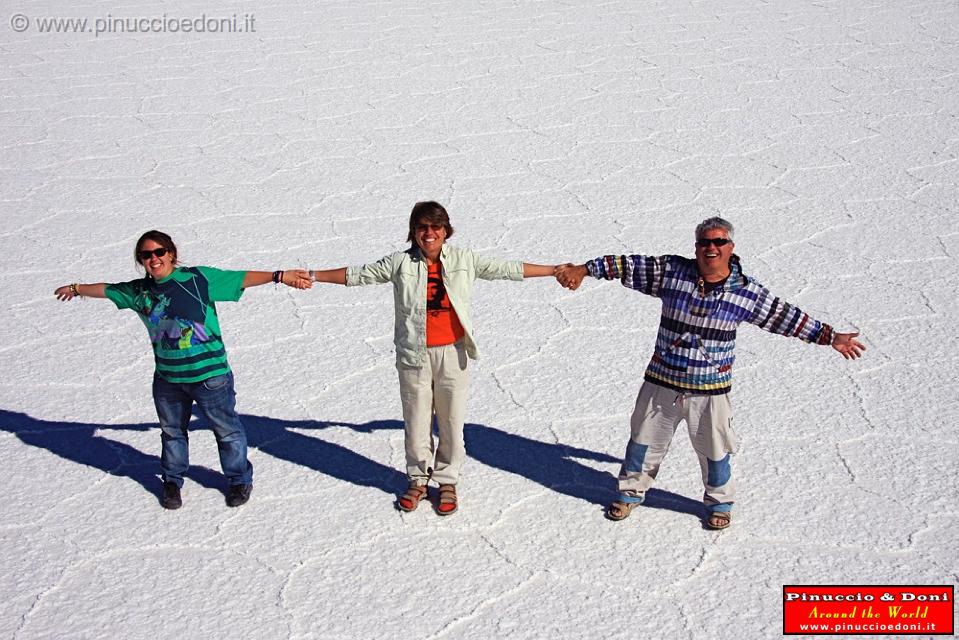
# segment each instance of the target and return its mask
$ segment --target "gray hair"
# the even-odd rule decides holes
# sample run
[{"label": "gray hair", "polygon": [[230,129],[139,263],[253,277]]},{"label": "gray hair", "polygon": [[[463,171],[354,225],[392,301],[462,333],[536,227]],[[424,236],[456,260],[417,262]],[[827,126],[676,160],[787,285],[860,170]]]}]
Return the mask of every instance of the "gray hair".
[{"label": "gray hair", "polygon": [[734,235],[734,227],[730,222],[720,217],[711,217],[702,221],[695,229],[695,236],[698,241],[707,231],[717,229],[725,231],[728,238],[733,241]]}]

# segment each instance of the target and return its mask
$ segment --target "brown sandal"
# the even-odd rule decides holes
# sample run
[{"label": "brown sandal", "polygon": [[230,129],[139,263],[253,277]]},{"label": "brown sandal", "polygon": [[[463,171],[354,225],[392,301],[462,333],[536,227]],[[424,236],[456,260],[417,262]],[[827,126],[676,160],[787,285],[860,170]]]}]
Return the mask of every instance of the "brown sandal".
[{"label": "brown sandal", "polygon": [[611,503],[606,510],[606,517],[611,520],[616,521],[620,521],[626,519],[630,514],[632,510],[641,504],[640,502],[626,502],[618,500]]},{"label": "brown sandal", "polygon": [[439,501],[436,507],[437,514],[443,516],[450,515],[456,512],[458,508],[458,502],[455,485],[445,484],[439,486]]},{"label": "brown sandal", "polygon": [[731,512],[716,511],[710,513],[706,524],[708,528],[715,530],[721,530],[730,526],[731,522]]},{"label": "brown sandal", "polygon": [[427,485],[419,485],[411,483],[406,491],[397,501],[397,507],[404,512],[410,512],[415,510],[421,500],[427,497],[428,492]]}]

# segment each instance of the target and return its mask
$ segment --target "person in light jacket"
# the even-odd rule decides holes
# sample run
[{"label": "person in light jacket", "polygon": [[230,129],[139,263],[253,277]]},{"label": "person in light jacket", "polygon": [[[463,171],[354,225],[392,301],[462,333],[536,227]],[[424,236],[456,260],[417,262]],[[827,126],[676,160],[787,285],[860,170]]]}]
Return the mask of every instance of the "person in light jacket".
[{"label": "person in light jacket", "polygon": [[[479,353],[474,334],[471,305],[474,280],[513,280],[554,275],[555,267],[503,260],[478,254],[446,243],[454,233],[446,209],[435,201],[415,203],[409,218],[408,249],[388,255],[375,262],[357,266],[310,271],[314,281],[351,286],[392,283],[394,292],[394,341],[405,429],[405,457],[409,486],[395,504],[402,511],[413,511],[428,494],[428,484],[431,480],[439,485],[436,513],[449,516],[458,510],[456,486],[465,457],[463,430],[468,386],[468,360],[477,358]],[[433,440],[432,425],[434,414],[437,426],[437,440]]]}]

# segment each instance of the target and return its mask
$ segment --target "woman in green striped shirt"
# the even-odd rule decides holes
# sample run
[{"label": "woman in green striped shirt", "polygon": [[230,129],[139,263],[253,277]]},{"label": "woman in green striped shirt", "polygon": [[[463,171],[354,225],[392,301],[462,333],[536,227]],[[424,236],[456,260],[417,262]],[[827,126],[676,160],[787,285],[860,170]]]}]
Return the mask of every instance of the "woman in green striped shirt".
[{"label": "woman in green striped shirt", "polygon": [[161,428],[162,507],[178,509],[182,504],[180,492],[189,463],[188,446],[188,427],[194,401],[209,420],[218,445],[221,466],[229,484],[227,505],[233,507],[245,504],[252,490],[253,467],[247,458],[247,440],[245,430],[235,409],[234,381],[222,340],[215,301],[237,301],[246,288],[274,282],[301,289],[311,288],[309,273],[302,270],[276,271],[229,271],[206,267],[179,266],[176,247],[170,235],[152,229],[141,236],[135,246],[134,261],[146,271],[145,277],[121,283],[69,284],[54,290],[57,298],[64,301],[77,297],[108,298],[120,309],[133,309],[147,327],[154,353],[156,365],[153,382],[153,397]]}]

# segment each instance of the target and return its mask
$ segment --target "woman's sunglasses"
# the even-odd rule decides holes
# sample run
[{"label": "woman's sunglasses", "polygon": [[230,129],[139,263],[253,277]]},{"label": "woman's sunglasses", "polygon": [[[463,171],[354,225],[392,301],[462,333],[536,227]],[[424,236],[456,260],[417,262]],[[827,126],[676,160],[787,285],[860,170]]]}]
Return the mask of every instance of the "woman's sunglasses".
[{"label": "woman's sunglasses", "polygon": [[153,256],[156,256],[157,258],[161,258],[166,255],[169,251],[165,248],[161,247],[153,250],[142,250],[138,251],[138,256],[141,262],[149,259]]},{"label": "woman's sunglasses", "polygon": [[716,238],[712,239],[700,239],[695,241],[695,247],[705,248],[710,246],[711,244],[717,247],[722,247],[731,242],[731,240],[727,238]]}]

